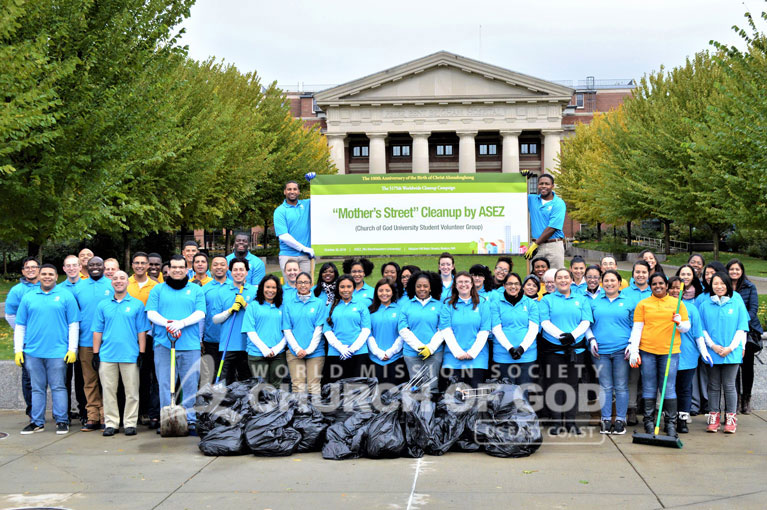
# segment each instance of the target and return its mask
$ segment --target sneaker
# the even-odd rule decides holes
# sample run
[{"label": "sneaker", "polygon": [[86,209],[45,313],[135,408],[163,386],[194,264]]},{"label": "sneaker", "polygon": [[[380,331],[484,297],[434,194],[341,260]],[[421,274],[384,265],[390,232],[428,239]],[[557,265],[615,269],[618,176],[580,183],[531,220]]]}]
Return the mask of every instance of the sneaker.
[{"label": "sneaker", "polygon": [[726,413],[726,418],[724,428],[724,433],[733,434],[736,432],[737,426],[737,418],[736,413]]},{"label": "sneaker", "polygon": [[64,435],[68,433],[69,431],[69,424],[62,422],[60,422],[56,424],[56,434],[60,435]]},{"label": "sneaker", "polygon": [[89,432],[99,430],[101,428],[99,423],[89,421],[84,424],[80,430],[83,432]]},{"label": "sneaker", "polygon": [[608,419],[603,419],[601,422],[600,434],[609,434],[612,432],[613,426],[610,420]]},{"label": "sneaker", "polygon": [[720,412],[712,412],[707,415],[707,432],[715,433],[719,431],[720,425]]},{"label": "sneaker", "polygon": [[137,431],[135,427],[126,427],[124,431],[124,434],[127,436],[133,436],[137,434]]},{"label": "sneaker", "polygon": [[616,420],[613,426],[612,434],[615,435],[622,435],[626,433],[626,425],[624,421],[622,420]]},{"label": "sneaker", "polygon": [[114,436],[116,431],[113,427],[107,427],[103,430],[102,434],[103,436],[108,437]]},{"label": "sneaker", "polygon": [[32,434],[38,432],[43,432],[44,430],[44,424],[42,425],[37,425],[31,422],[27,425],[27,426],[22,429],[20,433],[23,435],[27,435]]}]

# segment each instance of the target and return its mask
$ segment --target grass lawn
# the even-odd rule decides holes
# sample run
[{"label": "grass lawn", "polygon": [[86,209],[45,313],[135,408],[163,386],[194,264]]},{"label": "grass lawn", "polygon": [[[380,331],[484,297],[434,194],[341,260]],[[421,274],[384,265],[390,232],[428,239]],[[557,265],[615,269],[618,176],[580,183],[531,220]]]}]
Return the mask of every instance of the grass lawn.
[{"label": "grass lawn", "polygon": [[0,278],[0,302],[4,302],[10,289],[19,282],[16,280],[7,280]]},{"label": "grass lawn", "polygon": [[[748,256],[740,253],[720,252],[719,260],[725,265],[731,258],[737,258],[745,265],[747,276],[754,276],[767,277],[767,260]],[[676,265],[680,265],[687,262],[689,255],[687,253],[670,255],[665,263]],[[713,252],[705,252],[701,254],[707,262],[713,261]]]}]

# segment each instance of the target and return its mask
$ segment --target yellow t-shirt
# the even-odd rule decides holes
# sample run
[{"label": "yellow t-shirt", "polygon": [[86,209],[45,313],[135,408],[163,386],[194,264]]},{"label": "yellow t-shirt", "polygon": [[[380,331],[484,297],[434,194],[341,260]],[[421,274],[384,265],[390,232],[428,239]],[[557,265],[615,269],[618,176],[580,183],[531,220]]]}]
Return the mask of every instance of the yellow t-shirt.
[{"label": "yellow t-shirt", "polygon": [[619,291],[629,287],[629,280],[625,279],[622,279],[621,282],[619,289]]},{"label": "yellow t-shirt", "polygon": [[[634,322],[643,322],[644,324],[639,346],[640,350],[657,355],[668,353],[674,324],[671,319],[676,312],[677,300],[667,295],[663,298],[657,298],[652,295],[638,303],[634,312]],[[681,337],[679,333],[676,333],[672,353],[680,353]],[[688,313],[683,302],[678,310],[683,322],[689,320]]]},{"label": "yellow t-shirt", "polygon": [[150,292],[154,286],[159,283],[147,277],[146,283],[140,288],[138,284],[135,279],[135,276],[131,276],[129,279],[129,283],[127,289],[128,294],[137,299],[141,301],[145,305],[146,305]]}]

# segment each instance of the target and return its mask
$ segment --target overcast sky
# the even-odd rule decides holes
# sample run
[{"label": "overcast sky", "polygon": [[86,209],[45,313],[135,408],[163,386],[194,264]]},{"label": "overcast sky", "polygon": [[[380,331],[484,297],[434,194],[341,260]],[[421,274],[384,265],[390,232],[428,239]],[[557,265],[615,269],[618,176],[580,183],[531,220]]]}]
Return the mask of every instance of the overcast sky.
[{"label": "overcast sky", "polygon": [[710,48],[710,39],[732,44],[741,42],[731,28],[735,24],[745,27],[744,11],[750,10],[757,16],[767,5],[763,0],[653,0],[633,1],[619,0],[457,1],[453,0],[315,1],[198,0],[184,26],[187,32],[183,39],[194,59],[214,56],[232,63],[244,71],[257,71],[265,84],[275,80],[282,86],[293,90],[302,82],[306,90],[317,90],[359,78],[441,50],[445,50],[544,79],[555,80],[637,78],[660,67],[680,65],[688,55]]}]

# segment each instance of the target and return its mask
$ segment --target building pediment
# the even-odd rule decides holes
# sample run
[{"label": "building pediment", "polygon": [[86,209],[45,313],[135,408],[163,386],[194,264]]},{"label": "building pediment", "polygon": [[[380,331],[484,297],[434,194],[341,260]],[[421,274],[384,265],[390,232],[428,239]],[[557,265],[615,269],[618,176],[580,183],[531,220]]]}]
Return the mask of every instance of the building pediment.
[{"label": "building pediment", "polygon": [[443,51],[428,56],[318,93],[315,97],[320,107],[350,105],[484,103],[568,103],[574,90],[558,84]]}]

